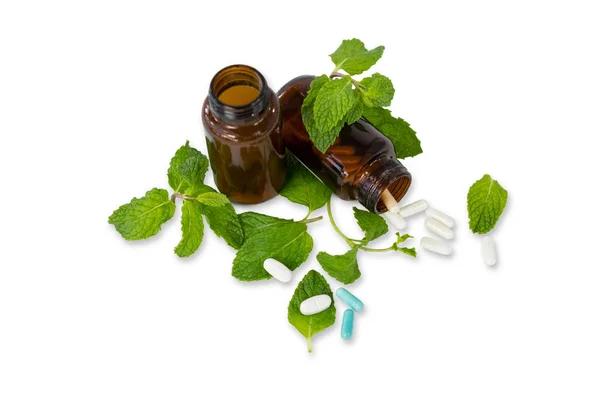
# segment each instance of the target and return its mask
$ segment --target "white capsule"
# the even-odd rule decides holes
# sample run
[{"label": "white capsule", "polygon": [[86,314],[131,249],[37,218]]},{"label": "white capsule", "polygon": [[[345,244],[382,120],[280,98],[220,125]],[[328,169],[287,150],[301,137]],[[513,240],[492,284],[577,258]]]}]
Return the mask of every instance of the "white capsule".
[{"label": "white capsule", "polygon": [[398,213],[400,209],[400,208],[394,197],[388,189],[385,189],[382,194],[381,198],[388,211],[392,213]]},{"label": "white capsule", "polygon": [[264,260],[263,267],[272,277],[281,282],[288,283],[292,278],[292,271],[290,270],[283,264],[277,260],[271,258]]},{"label": "white capsule", "polygon": [[432,218],[427,218],[425,221],[425,227],[432,232],[444,238],[449,240],[453,238],[454,234],[452,230],[445,225],[438,221]]},{"label": "white capsule", "polygon": [[428,208],[428,204],[426,200],[419,200],[414,202],[400,208],[399,213],[402,217],[406,218],[413,215],[421,212],[426,210]]},{"label": "white capsule", "polygon": [[405,219],[399,214],[388,211],[389,212],[387,212],[383,214],[396,230],[402,230],[406,228],[407,224]]},{"label": "white capsule", "polygon": [[423,237],[421,240],[421,247],[425,249],[439,254],[445,255],[449,255],[453,252],[451,246],[447,242],[429,237]]},{"label": "white capsule", "polygon": [[490,236],[485,236],[482,241],[481,253],[484,261],[488,266],[492,266],[496,264],[497,260],[497,256],[496,247],[494,239]]},{"label": "white capsule", "polygon": [[426,210],[426,216],[434,219],[437,220],[448,227],[448,228],[452,228],[454,226],[454,222],[453,218],[438,210],[437,210],[430,207]]},{"label": "white capsule", "polygon": [[316,314],[325,310],[331,306],[332,300],[329,295],[318,295],[309,298],[303,301],[300,305],[300,312],[304,315],[311,315]]}]

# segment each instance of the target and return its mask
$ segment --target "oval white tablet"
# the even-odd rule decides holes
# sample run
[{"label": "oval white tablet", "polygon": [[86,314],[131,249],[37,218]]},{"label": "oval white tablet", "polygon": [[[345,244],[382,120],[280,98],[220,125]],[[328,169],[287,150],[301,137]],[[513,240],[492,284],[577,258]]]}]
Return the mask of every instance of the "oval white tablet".
[{"label": "oval white tablet", "polygon": [[448,227],[448,228],[452,228],[454,226],[454,222],[453,218],[438,210],[437,210],[430,207],[426,209],[426,216],[427,216],[436,220],[437,220]]},{"label": "oval white tablet", "polygon": [[405,219],[399,214],[388,211],[388,212],[384,213],[383,215],[391,224],[396,230],[402,230],[406,228],[407,224]]},{"label": "oval white tablet", "polygon": [[422,199],[409,204],[400,208],[399,213],[402,217],[406,218],[426,210],[428,208],[428,204],[427,201]]},{"label": "oval white tablet", "polygon": [[279,281],[284,283],[289,282],[292,278],[292,271],[290,270],[283,264],[277,260],[270,258],[265,260],[263,264],[263,268],[274,278]]},{"label": "oval white tablet", "polygon": [[421,240],[421,247],[427,250],[443,255],[450,255],[452,252],[452,248],[447,242],[429,237],[423,237]]},{"label": "oval white tablet", "polygon": [[445,225],[438,221],[432,218],[427,218],[425,221],[425,227],[432,232],[448,240],[453,238],[454,234],[452,230]]},{"label": "oval white tablet", "polygon": [[492,266],[496,264],[497,260],[497,256],[496,247],[494,239],[490,236],[485,236],[482,240],[482,245],[481,249],[482,255],[484,261],[488,266]]},{"label": "oval white tablet", "polygon": [[323,311],[330,307],[332,300],[329,295],[318,295],[309,298],[303,301],[300,305],[300,312],[304,315],[313,315]]}]

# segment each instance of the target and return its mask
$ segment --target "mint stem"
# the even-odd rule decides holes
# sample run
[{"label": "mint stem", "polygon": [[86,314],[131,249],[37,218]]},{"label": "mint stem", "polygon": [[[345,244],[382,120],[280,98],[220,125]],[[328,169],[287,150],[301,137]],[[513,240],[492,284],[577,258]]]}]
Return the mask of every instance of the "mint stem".
[{"label": "mint stem", "polygon": [[331,199],[329,199],[327,203],[327,208],[328,216],[332,226],[337,233],[343,238],[350,247],[353,247],[357,244],[354,242],[360,242],[360,241],[353,239],[352,239],[347,236],[342,232],[341,231],[335,222],[332,214],[331,207]]},{"label": "mint stem", "polygon": [[319,216],[314,218],[308,219],[306,219],[306,218],[300,221],[299,222],[307,224],[319,221],[323,219],[323,216]]}]

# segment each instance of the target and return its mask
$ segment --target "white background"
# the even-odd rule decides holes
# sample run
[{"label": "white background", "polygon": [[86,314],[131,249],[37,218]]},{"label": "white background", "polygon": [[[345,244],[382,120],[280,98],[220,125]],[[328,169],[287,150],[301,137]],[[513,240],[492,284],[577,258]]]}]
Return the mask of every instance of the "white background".
[{"label": "white background", "polygon": [[[2,186],[0,264],[0,399],[322,399],[326,398],[487,399],[600,399],[600,275],[597,202],[600,78],[598,13],[594,1],[406,2],[315,2],[164,2],[122,1],[3,1],[0,6],[0,173]],[[385,44],[385,54],[374,70],[392,78],[397,91],[391,110],[411,123],[421,138],[425,154],[405,162],[415,179],[406,201],[424,198],[457,219],[455,254],[447,259],[421,251],[416,261],[400,254],[359,254],[363,277],[350,288],[366,303],[366,311],[357,315],[354,339],[343,343],[339,331],[343,306],[339,301],[336,326],[314,338],[314,354],[307,354],[304,338],[287,322],[287,304],[299,279],[311,268],[321,270],[314,257],[319,250],[341,253],[346,248],[326,221],[309,225],[316,248],[290,284],[237,282],[230,273],[234,251],[208,231],[199,253],[181,261],[172,252],[180,237],[178,213],[154,239],[135,243],[125,242],[106,221],[114,208],[153,187],[167,187],[166,170],[172,153],[187,140],[205,152],[199,109],[215,71],[234,62],[250,64],[262,71],[275,90],[297,75],[327,73],[333,68],[328,57],[344,38],[360,37],[369,48]],[[467,229],[466,194],[470,185],[488,172],[509,191],[509,205],[494,232],[501,259],[496,269],[484,266],[480,256],[479,239]],[[306,209],[279,198],[259,206],[237,208],[301,219]],[[349,204],[336,199],[333,208],[345,232],[358,236]],[[424,233],[422,218],[413,218],[407,231],[420,238]],[[391,234],[373,245],[387,247]]]}]

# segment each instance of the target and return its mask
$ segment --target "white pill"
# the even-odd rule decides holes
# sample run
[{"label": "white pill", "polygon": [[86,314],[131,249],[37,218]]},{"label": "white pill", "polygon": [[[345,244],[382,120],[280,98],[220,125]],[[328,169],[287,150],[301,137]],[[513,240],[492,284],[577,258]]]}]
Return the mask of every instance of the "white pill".
[{"label": "white pill", "polygon": [[454,219],[449,216],[438,210],[434,209],[430,207],[426,211],[426,216],[437,220],[445,225],[449,228],[452,228],[454,225]]},{"label": "white pill", "polygon": [[292,278],[292,271],[290,270],[283,264],[277,260],[270,258],[265,260],[263,264],[263,268],[274,278],[279,281],[284,283],[289,282]]},{"label": "white pill", "polygon": [[329,295],[318,295],[309,298],[303,301],[300,305],[300,312],[304,315],[311,315],[316,314],[325,310],[331,306],[332,300]]},{"label": "white pill", "polygon": [[432,218],[427,218],[425,221],[425,227],[432,232],[446,239],[451,239],[455,236],[452,230],[437,220]]},{"label": "white pill", "polygon": [[426,200],[419,200],[414,202],[400,208],[399,213],[402,217],[406,218],[413,215],[421,212],[426,210],[428,208],[428,204]]},{"label": "white pill", "polygon": [[421,240],[421,247],[425,249],[439,254],[445,255],[449,255],[453,252],[451,246],[447,242],[429,237],[423,237]]},{"label": "white pill", "polygon": [[485,236],[482,241],[481,253],[484,261],[488,266],[492,266],[496,264],[497,260],[497,256],[496,247],[494,239],[490,236]]},{"label": "white pill", "polygon": [[407,224],[405,219],[399,214],[388,211],[382,215],[391,223],[394,228],[398,230],[402,230],[406,228]]}]

